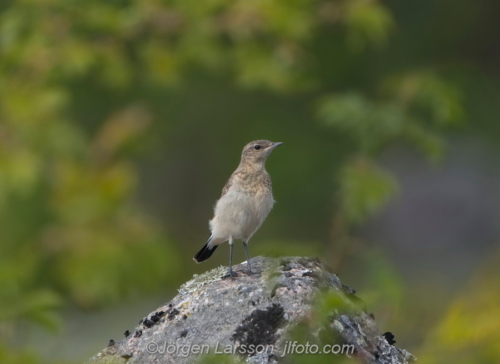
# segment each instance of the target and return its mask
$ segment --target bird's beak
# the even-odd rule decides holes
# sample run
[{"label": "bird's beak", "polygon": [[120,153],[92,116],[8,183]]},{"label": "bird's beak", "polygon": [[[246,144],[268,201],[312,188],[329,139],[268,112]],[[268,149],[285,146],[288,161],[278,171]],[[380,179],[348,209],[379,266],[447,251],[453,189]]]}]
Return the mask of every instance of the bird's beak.
[{"label": "bird's beak", "polygon": [[277,143],[273,143],[271,147],[273,149],[277,147],[278,146],[282,145],[284,143],[282,142],[275,142]]}]

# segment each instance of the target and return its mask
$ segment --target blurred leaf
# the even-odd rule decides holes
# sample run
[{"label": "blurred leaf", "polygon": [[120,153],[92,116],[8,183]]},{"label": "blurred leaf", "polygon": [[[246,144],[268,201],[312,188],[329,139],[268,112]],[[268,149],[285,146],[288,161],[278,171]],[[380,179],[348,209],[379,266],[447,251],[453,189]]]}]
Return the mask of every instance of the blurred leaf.
[{"label": "blurred leaf", "polygon": [[362,125],[369,116],[371,110],[371,106],[365,98],[358,94],[347,94],[343,95],[338,95],[326,96],[319,101],[318,108],[318,117],[327,124],[348,131],[358,130],[358,127]]},{"label": "blurred leaf", "polygon": [[302,83],[295,70],[293,59],[288,58],[286,52],[280,53],[273,49],[262,44],[255,42],[251,43],[243,44],[235,50],[235,62],[238,73],[237,79],[243,85],[249,87],[268,87],[283,91],[293,89]]},{"label": "blurred leaf", "polygon": [[358,223],[368,216],[382,208],[396,192],[398,187],[397,183],[393,177],[386,172],[377,167],[369,161],[365,159],[359,158],[346,165],[342,171],[340,177],[340,193],[341,203],[340,210],[343,216],[351,223]]},{"label": "blurred leaf", "polygon": [[30,291],[26,293],[21,291],[20,282],[15,282],[19,284],[15,287],[6,287],[3,283],[0,287],[0,296],[3,302],[0,305],[1,310],[0,317],[0,321],[14,321],[23,318],[29,319],[44,327],[53,331],[58,331],[61,327],[61,320],[55,311],[62,307],[63,302],[60,296],[53,291],[40,289]]},{"label": "blurred leaf", "polygon": [[264,24],[268,24],[271,30],[286,37],[297,40],[307,38],[311,33],[314,23],[313,12],[312,12],[314,1],[306,0],[292,0],[288,1],[259,1],[258,7],[262,15]]},{"label": "blurred leaf", "polygon": [[430,161],[439,161],[443,159],[445,151],[444,140],[438,136],[432,133],[425,130],[419,125],[415,123],[409,123],[406,130],[407,139],[417,146],[427,157]]},{"label": "blurred leaf", "polygon": [[349,304],[345,300],[338,292],[332,291],[326,291],[320,295],[317,303],[316,304],[314,313],[317,315],[316,319],[318,325],[331,324],[332,316],[343,314],[349,311]]},{"label": "blurred leaf", "polygon": [[411,107],[416,113],[421,115],[434,124],[439,127],[459,124],[464,118],[464,113],[461,94],[457,87],[444,80],[433,72],[427,71],[419,71],[390,77],[386,82],[384,89],[386,93],[400,100]]},{"label": "blurred leaf", "polygon": [[403,139],[418,147],[430,160],[437,161],[444,155],[444,141],[435,133],[444,126],[460,122],[463,118],[463,112],[457,90],[432,74],[418,74],[391,78],[384,87],[385,93],[392,98],[386,101],[372,101],[359,94],[354,93],[324,96],[317,103],[317,116],[323,123],[349,135],[359,151],[366,154],[374,156],[392,141]]},{"label": "blurred leaf", "polygon": [[20,305],[19,312],[21,317],[26,317],[31,319],[35,322],[44,327],[53,331],[57,331],[61,329],[62,325],[62,321],[56,310],[60,308],[63,304],[61,297],[52,291],[44,290],[30,292],[27,296],[21,298],[18,302]]},{"label": "blurred leaf", "polygon": [[[288,343],[296,341],[297,345],[310,346],[316,345],[318,350],[316,354],[297,353],[301,350],[286,356],[286,361],[294,364],[331,363],[341,364],[346,363],[351,363],[352,359],[343,353],[335,354],[331,353],[325,354],[321,353],[325,345],[340,344],[343,340],[335,329],[336,319],[339,315],[347,313],[352,310],[351,305],[338,292],[332,291],[325,291],[317,296],[312,315],[297,324],[291,331],[287,339]],[[310,349],[315,351],[315,348]]]},{"label": "blurred leaf", "polygon": [[55,330],[60,329],[60,323],[59,319],[55,314],[56,310],[62,307],[63,301],[62,297],[49,288],[35,288],[34,284],[37,278],[39,255],[30,247],[21,247],[17,246],[17,250],[13,251],[4,245],[0,246],[0,322],[14,322],[20,319],[29,319],[48,329]]},{"label": "blurred leaf", "polygon": [[350,135],[354,142],[357,143],[361,150],[366,153],[372,153],[379,150],[383,145],[404,133],[408,118],[402,105],[390,102],[384,103],[375,103],[368,100],[359,94],[353,94],[335,95],[327,96],[320,99],[318,103],[317,112],[318,118],[326,124]]},{"label": "blurred leaf", "polygon": [[372,310],[379,313],[384,310],[389,310],[391,315],[396,316],[398,311],[403,303],[406,295],[406,287],[399,271],[388,258],[386,253],[376,250],[366,250],[362,253],[363,257],[363,264],[366,268],[367,274],[366,288],[363,291],[363,300],[366,301],[368,307]]},{"label": "blurred leaf", "polygon": [[55,216],[63,223],[82,223],[99,220],[118,213],[124,206],[129,195],[135,186],[135,178],[132,165],[125,163],[118,163],[97,170],[78,163],[60,162],[55,167],[55,189],[52,201]]},{"label": "blurred leaf", "polygon": [[394,27],[394,20],[390,12],[385,6],[374,0],[346,0],[346,16],[345,21],[347,25],[348,33],[347,39],[351,48],[355,51],[363,51],[367,46],[372,44],[378,46],[385,44],[388,38],[390,30]]},{"label": "blurred leaf", "polygon": [[139,104],[131,105],[124,109],[116,111],[108,119],[104,121],[99,131],[95,137],[91,147],[91,151],[95,160],[105,161],[117,153],[127,144],[134,140],[150,126],[151,122],[151,116],[148,110],[143,106]]}]

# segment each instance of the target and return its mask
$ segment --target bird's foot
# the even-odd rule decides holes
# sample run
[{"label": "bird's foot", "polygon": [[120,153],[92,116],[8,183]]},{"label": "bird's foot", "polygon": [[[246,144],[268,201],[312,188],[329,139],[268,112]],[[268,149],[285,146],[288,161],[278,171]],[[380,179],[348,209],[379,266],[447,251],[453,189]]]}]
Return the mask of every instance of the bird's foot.
[{"label": "bird's foot", "polygon": [[252,275],[253,273],[252,268],[250,262],[250,258],[247,258],[247,263],[248,267],[247,272],[248,275]]},{"label": "bird's foot", "polygon": [[231,270],[227,273],[227,274],[222,277],[223,279],[226,278],[234,278],[238,277],[238,274],[235,272]]}]

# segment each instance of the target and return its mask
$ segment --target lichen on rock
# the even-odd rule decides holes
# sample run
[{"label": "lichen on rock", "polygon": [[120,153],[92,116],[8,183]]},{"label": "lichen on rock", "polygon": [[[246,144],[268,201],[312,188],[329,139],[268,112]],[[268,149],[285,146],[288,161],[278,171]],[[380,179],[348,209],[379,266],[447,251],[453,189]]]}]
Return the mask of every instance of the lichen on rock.
[{"label": "lichen on rock", "polygon": [[[282,356],[287,357],[286,345],[298,327],[306,327],[307,335],[318,342],[326,340],[331,344],[353,345],[353,356],[365,363],[390,364],[405,364],[414,359],[412,355],[391,345],[379,331],[373,319],[364,312],[354,290],[342,284],[339,279],[315,258],[294,257],[274,258],[257,257],[252,259],[253,275],[248,275],[246,262],[233,268],[239,276],[234,278],[227,277],[227,267],[220,267],[198,276],[187,282],[179,290],[179,294],[169,302],[143,318],[138,326],[124,339],[106,348],[86,363],[101,364],[116,362],[165,364],[170,363],[180,364],[198,362],[208,354],[215,356],[230,353],[237,361],[255,364],[273,364],[282,361]],[[319,303],[326,293],[337,304],[326,307],[327,312],[318,312]],[[264,347],[266,351],[257,352],[256,346]],[[323,322],[315,321],[313,317],[322,317]]]},{"label": "lichen on rock", "polygon": [[220,280],[227,274],[228,268],[223,266],[219,267],[211,270],[200,275],[194,275],[192,279],[181,286],[178,290],[179,294],[187,294],[195,291],[207,284]]}]

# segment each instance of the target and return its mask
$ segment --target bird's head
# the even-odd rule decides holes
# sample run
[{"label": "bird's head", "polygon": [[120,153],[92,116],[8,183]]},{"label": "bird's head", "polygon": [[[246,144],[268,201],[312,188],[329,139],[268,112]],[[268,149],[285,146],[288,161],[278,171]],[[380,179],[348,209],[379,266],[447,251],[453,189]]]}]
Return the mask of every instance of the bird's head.
[{"label": "bird's head", "polygon": [[266,140],[257,140],[249,143],[243,148],[241,160],[241,164],[251,165],[257,168],[263,168],[266,160],[274,149],[275,148],[284,143],[278,142],[273,142]]}]

